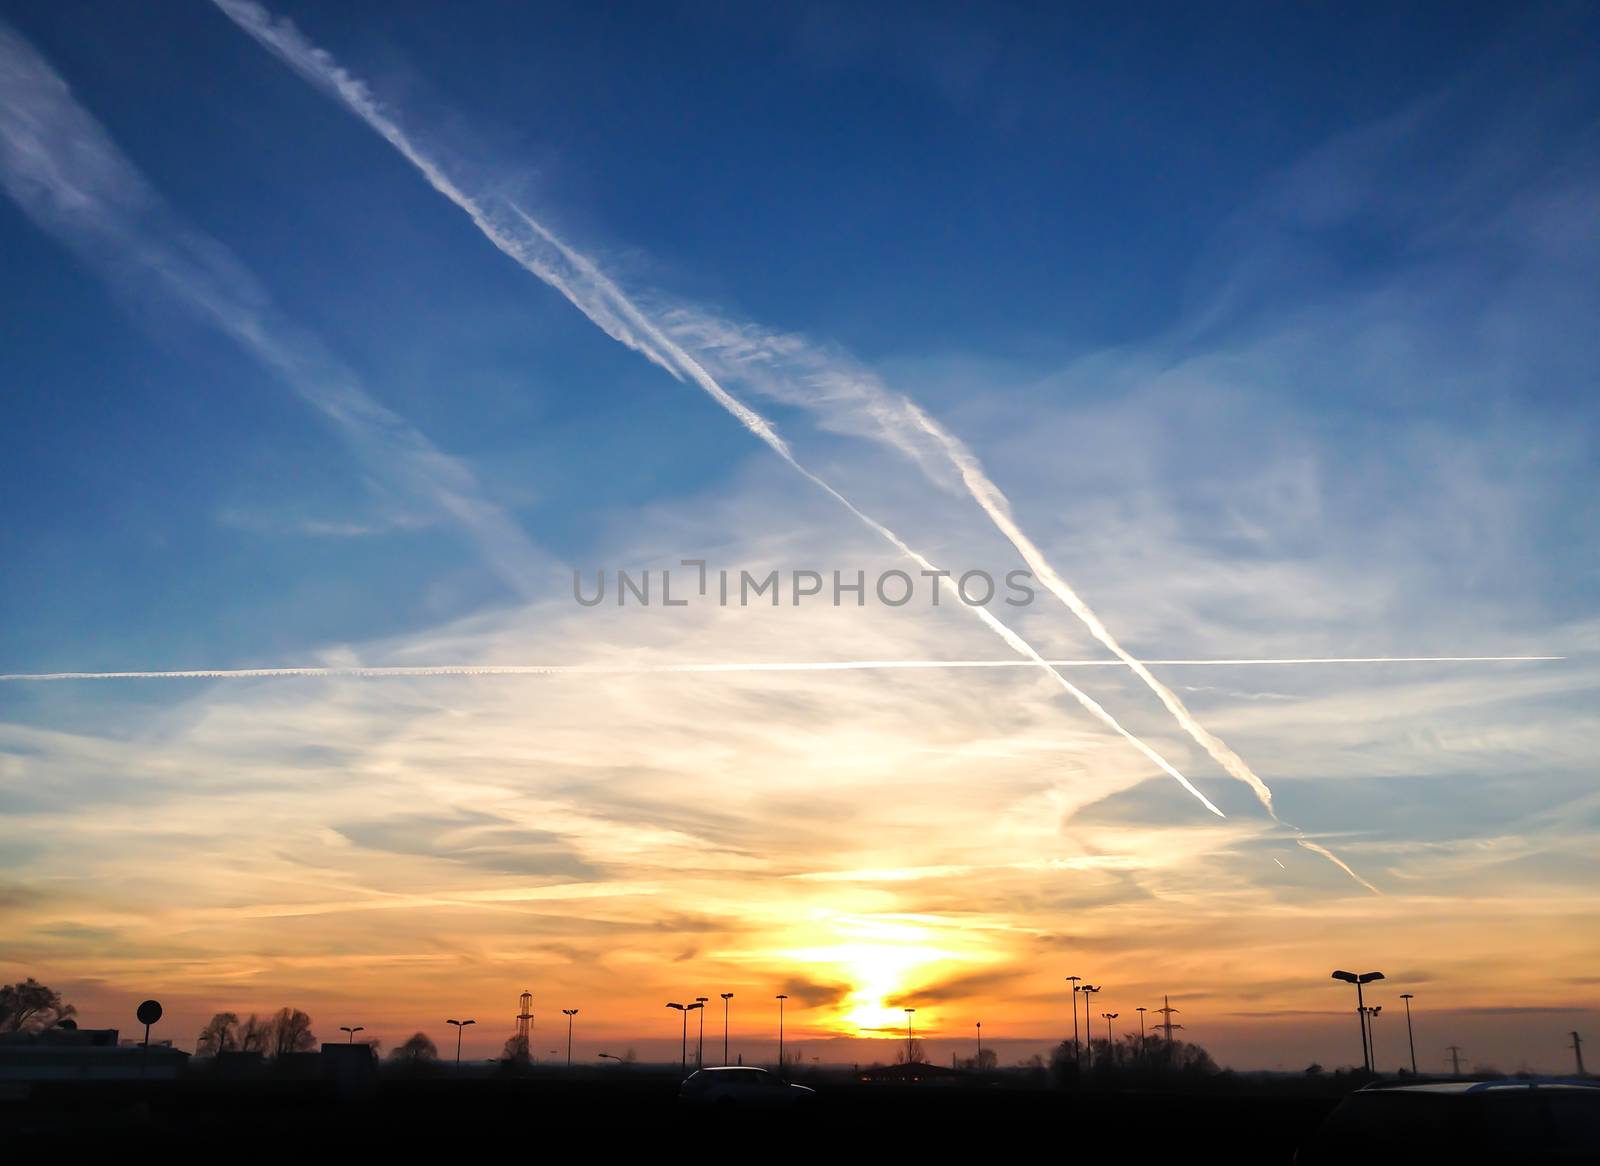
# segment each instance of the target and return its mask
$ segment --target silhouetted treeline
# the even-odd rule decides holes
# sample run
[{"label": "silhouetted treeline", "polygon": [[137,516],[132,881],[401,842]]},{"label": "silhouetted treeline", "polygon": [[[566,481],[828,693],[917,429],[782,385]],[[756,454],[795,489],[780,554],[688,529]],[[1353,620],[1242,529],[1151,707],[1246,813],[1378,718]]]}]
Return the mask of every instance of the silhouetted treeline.
[{"label": "silhouetted treeline", "polygon": [[243,1021],[234,1012],[222,1012],[214,1015],[201,1030],[196,1040],[196,1054],[202,1056],[213,1056],[226,1052],[257,1053],[271,1057],[314,1050],[318,1045],[309,1015],[298,1009],[285,1007],[265,1019],[253,1014]]},{"label": "silhouetted treeline", "polygon": [[1218,1075],[1219,1069],[1207,1051],[1200,1045],[1180,1040],[1169,1041],[1163,1037],[1141,1037],[1135,1032],[1116,1041],[1094,1040],[1087,1042],[1063,1041],[1052,1052],[1049,1064],[1050,1077],[1059,1085],[1088,1079],[1108,1081],[1142,1076],[1190,1079],[1202,1079]]}]

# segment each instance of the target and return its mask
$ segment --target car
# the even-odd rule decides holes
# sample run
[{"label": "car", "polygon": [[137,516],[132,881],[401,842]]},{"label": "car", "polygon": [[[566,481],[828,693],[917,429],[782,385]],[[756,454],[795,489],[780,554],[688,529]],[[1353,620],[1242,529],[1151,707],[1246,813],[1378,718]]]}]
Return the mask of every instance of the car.
[{"label": "car", "polygon": [[684,1080],[679,1092],[679,1101],[684,1104],[730,1109],[807,1108],[815,1101],[814,1089],[786,1082],[764,1069],[739,1066],[701,1068]]},{"label": "car", "polygon": [[1411,1166],[1420,1162],[1530,1164],[1600,1162],[1600,1082],[1590,1080],[1508,1079],[1370,1085],[1347,1096],[1295,1155],[1296,1166],[1326,1166],[1337,1163],[1358,1163],[1362,1166],[1404,1162]]}]

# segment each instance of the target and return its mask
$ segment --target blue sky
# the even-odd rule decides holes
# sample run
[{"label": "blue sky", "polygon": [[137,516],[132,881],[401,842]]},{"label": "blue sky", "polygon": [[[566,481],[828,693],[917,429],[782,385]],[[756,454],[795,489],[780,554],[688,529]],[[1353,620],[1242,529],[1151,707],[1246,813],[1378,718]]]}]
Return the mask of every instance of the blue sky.
[{"label": "blue sky", "polygon": [[[210,4],[135,6],[2,4],[7,154],[1,159],[6,458],[0,459],[0,672],[161,670],[359,662],[423,664],[1001,658],[1012,654],[960,611],[590,612],[570,602],[571,568],[658,569],[695,555],[732,567],[887,568],[903,561],[692,382],[641,356],[667,343],[768,419],[802,463],[936,562],[1006,571],[1022,564],[931,436],[881,412],[908,397],[985,466],[1030,539],[1138,657],[1561,655],[1549,664],[1157,669],[1194,712],[1274,786],[1282,815],[1341,853],[1393,902],[1469,928],[1468,887],[1491,878],[1568,939],[1553,959],[1577,967],[1594,887],[1595,544],[1597,113],[1595,15],[1583,6],[1372,6],[1290,15],[1271,6],[1151,8],[1136,16],[1034,8],[747,6],[274,5],[300,45],[329,52],[432,166],[571,285],[573,301],[513,261],[370,125]],[[740,968],[800,950],[852,992],[818,1031],[989,957],[951,941],[777,943],[786,889],[740,898],[716,878],[831,888],[865,870],[847,912],[981,918],[1008,935],[1050,933],[1076,907],[1182,905],[1231,920],[1239,901],[1197,897],[1190,880],[1219,877],[1298,927],[1359,889],[1287,836],[1132,676],[1109,670],[1081,684],[1228,811],[1226,831],[1047,680],[1016,674],[693,681],[670,693],[642,680],[235,681],[0,685],[6,839],[32,961],[88,985],[96,945],[50,931],[47,917],[123,935],[202,1000],[245,975],[220,954],[160,944],[94,896],[136,865],[169,890],[188,876],[149,861],[172,838],[218,837],[219,806],[280,806],[284,865],[233,871],[226,903],[274,907],[293,870],[330,869],[362,895],[481,895],[534,885],[629,902],[626,888],[710,878],[724,939],[694,948]],[[1091,881],[1021,885],[1010,871],[961,909],[948,882],[988,868],[968,845],[1061,866]],[[1053,600],[1016,613],[1014,627],[1047,657],[1106,654]],[[936,741],[944,751],[926,812],[886,822],[877,809]],[[138,805],[164,823],[126,838],[79,883],[99,811]],[[1436,977],[1466,1009],[1495,952],[1474,949]],[[682,782],[705,783],[731,802],[705,817],[665,807]],[[256,976],[285,975],[274,937],[243,929]],[[853,825],[836,836],[787,817],[807,801]],[[895,899],[869,872],[893,868],[924,894]],[[957,840],[972,813],[1000,823],[993,838]],[[633,839],[621,864],[598,857],[616,833]],[[303,989],[328,994],[334,951]],[[776,768],[769,801],[740,784]],[[180,901],[192,927],[222,904]],[[717,878],[684,855],[718,853]]]},{"label": "blue sky", "polygon": [[[1169,336],[1236,277],[1238,222],[1281,172],[1337,135],[1460,92],[1454,104],[1389,161],[1402,181],[1444,186],[1473,163],[1473,116],[1514,77],[1556,151],[1593,108],[1580,91],[1583,19],[1558,9],[1509,23],[1493,9],[1294,21],[1242,9],[1220,21],[1172,11],[1130,22],[1008,9],[980,24],[925,8],[879,21],[821,8],[764,16],[708,6],[609,18],[575,9],[516,13],[469,5],[442,31],[435,12],[355,5],[325,15],[316,32],[370,78],[391,82],[456,158],[530,199],[549,220],[636,283],[825,340],[887,367],[938,357],[1000,362],[1005,380],[1028,383],[1085,354]],[[226,245],[296,317],[438,443],[485,461],[557,554],[584,545],[586,523],[563,481],[598,440],[617,455],[581,486],[601,506],[701,488],[729,463],[726,422],[683,412],[652,371],[572,320],[570,310],[495,254],[383,144],[202,7],[149,14],[65,5],[10,14],[183,219]],[[219,509],[248,523],[264,497],[309,521],[360,526],[373,502],[316,418],[271,388],[249,361],[157,303],[133,313],[8,207],[6,244],[29,278],[9,282],[14,426],[30,437],[7,469],[18,558],[56,566],[49,582],[9,573],[6,654],[39,668],[133,633],[210,651],[219,636],[245,654],[299,646],[237,638],[228,619],[262,629],[239,604],[322,585],[315,611],[274,610],[271,625],[325,636],[398,613],[450,556],[425,535],[408,546],[269,545],[217,523]],[[1275,304],[1352,293],[1416,256],[1405,192],[1389,189],[1383,207],[1307,239],[1280,224],[1261,263],[1291,269],[1295,285],[1247,289]],[[75,582],[108,538],[122,552],[117,587],[85,595]],[[1525,406],[1571,406],[1582,367],[1522,386]],[[1296,396],[1327,415],[1388,393],[1310,383]],[[1457,392],[1416,384],[1390,406],[1467,415]],[[168,619],[155,593],[186,597]],[[952,388],[917,385],[930,404]]]}]

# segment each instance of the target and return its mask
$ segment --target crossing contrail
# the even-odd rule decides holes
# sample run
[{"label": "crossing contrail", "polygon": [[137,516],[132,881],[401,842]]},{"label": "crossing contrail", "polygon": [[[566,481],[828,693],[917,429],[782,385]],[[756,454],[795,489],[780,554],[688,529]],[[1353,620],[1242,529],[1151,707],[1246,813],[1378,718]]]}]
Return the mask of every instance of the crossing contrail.
[{"label": "crossing contrail", "polygon": [[[833,487],[802,466],[768,420],[728,391],[715,376],[593,263],[508,199],[493,208],[462,189],[439,162],[422,150],[373,96],[370,88],[306,38],[286,19],[276,19],[255,0],[212,0],[237,25],[317,87],[334,96],[409,160],[437,191],[461,208],[498,249],[562,294],[608,335],[642,354],[679,379],[692,381],[794,468],[925,570],[933,566],[884,525],[858,509]],[[1180,698],[1123,648],[1089,606],[1064,581],[1013,519],[1009,501],[965,446],[905,396],[881,391],[866,393],[858,399],[892,443],[915,456],[918,438],[931,439],[960,475],[969,494],[1052,592],[1084,623],[1088,630],[1150,689],[1179,724],[1229,775],[1249,786],[1271,818],[1295,833],[1298,843],[1326,857],[1370,890],[1376,890],[1327,849],[1305,839],[1298,828],[1278,817],[1270,788],[1227,744],[1200,724]],[[979,606],[973,612],[1021,656],[1046,669],[1086,710],[1124,737],[1213,811],[1222,813],[1169,763],[1057,672],[1015,632]]]},{"label": "crossing contrail", "polygon": [[[459,207],[500,251],[561,293],[607,334],[651,359],[674,376],[692,381],[798,472],[924,570],[938,572],[934,565],[885,525],[860,510],[839,491],[802,465],[768,420],[725,389],[696,359],[675,342],[587,258],[574,251],[520,208],[496,212],[461,188],[439,163],[422,151],[377,101],[366,84],[339,65],[330,54],[311,43],[288,20],[275,18],[254,0],[212,0],[227,17],[317,87],[335,97],[408,159],[437,191]],[[1217,816],[1226,816],[1173,765],[1119,722],[1109,711],[1051,667],[1021,636],[983,607],[968,608],[1015,651],[1048,672],[1086,711],[1125,739]],[[939,574],[940,581],[953,597],[960,598],[947,574]]]},{"label": "crossing contrail", "polygon": [[1248,786],[1271,818],[1295,834],[1297,843],[1319,854],[1373,889],[1332,852],[1306,840],[1300,829],[1278,816],[1270,788],[1232,748],[1200,724],[1181,699],[1146,668],[1145,663],[1126,651],[1092,609],[1061,576],[1015,519],[1009,498],[988,475],[980,460],[963,442],[903,393],[892,391],[875,376],[830,353],[821,352],[800,337],[775,335],[755,327],[734,324],[692,309],[680,308],[671,313],[672,330],[727,375],[777,399],[812,409],[848,431],[864,430],[907,455],[937,482],[934,464],[954,469],[968,495],[1029,566],[1038,580],[1080,620],[1092,635],[1151,690],[1184,731],[1231,776]]},{"label": "crossing contrail", "polygon": [[1251,789],[1269,816],[1294,834],[1296,844],[1329,860],[1373,893],[1381,892],[1329,849],[1307,838],[1299,827],[1279,817],[1270,788],[1235,751],[1198,721],[1180,698],[1135,657],[1126,651],[1086,602],[1060,576],[1041,551],[1015,521],[1008,498],[988,476],[976,455],[908,398],[903,401],[911,420],[942,448],[959,473],[970,495],[1028,564],[1043,585],[1077,616],[1095,639],[1127,666],[1157,697],[1177,722],[1224,770]]},{"label": "crossing contrail", "polygon": [[[806,672],[1037,668],[1036,662],[1027,659],[983,660],[900,660],[884,660],[660,663],[656,664],[487,664],[367,666],[304,666],[89,672],[0,673],[0,682],[205,679],[438,677],[781,673]],[[1387,657],[1227,658],[1152,659],[1142,663],[1160,666],[1234,666],[1541,662],[1562,661],[1563,656],[1413,656]],[[1049,668],[1125,668],[1123,661],[1099,659],[1049,659],[1044,662]]]}]

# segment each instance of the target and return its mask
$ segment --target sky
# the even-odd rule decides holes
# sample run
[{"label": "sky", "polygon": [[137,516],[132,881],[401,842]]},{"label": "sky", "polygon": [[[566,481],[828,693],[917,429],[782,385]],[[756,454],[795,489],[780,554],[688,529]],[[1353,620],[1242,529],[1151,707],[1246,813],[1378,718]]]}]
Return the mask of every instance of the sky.
[{"label": "sky", "polygon": [[[1070,974],[1104,985],[1096,1012],[1174,1004],[1189,1036],[1238,1068],[1350,1064],[1361,1054],[1337,968],[1384,971],[1379,1061],[1401,1059],[1398,993],[1414,992],[1419,1062],[1566,1069],[1568,1031],[1595,1028],[1600,937],[1596,318],[1600,303],[1600,28],[1587,5],[1147,6],[1132,14],[1028,6],[458,5],[32,4],[0,1],[0,281],[5,453],[0,474],[0,978],[35,976],[62,990],[88,1021],[131,1029],[135,1003],[156,995],[181,1046],[213,1012],[305,1008],[322,1034],[357,1022],[390,1044],[469,1015],[468,1056],[496,1053],[528,988],[539,1026],[577,1006],[577,1051],[677,1055],[676,1002],[733,991],[732,1042],[750,1060],[773,1059],[780,992],[788,1037],[824,1061],[891,1060],[909,1008],[936,1058],[967,1050],[976,1025],[1012,1059],[1071,1035]],[[967,602],[948,585],[970,570],[997,581],[991,602]],[[777,571],[780,592],[739,599],[739,578]],[[650,575],[650,603],[619,589]]]}]

